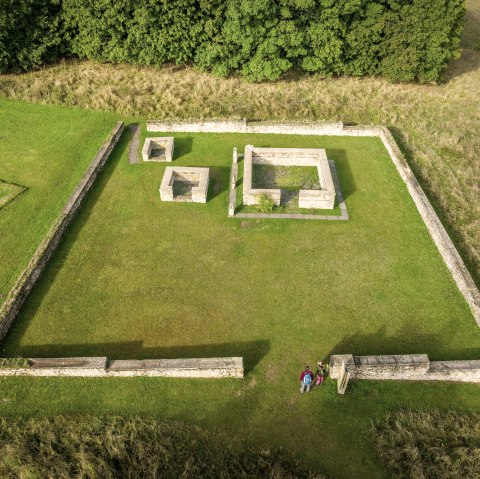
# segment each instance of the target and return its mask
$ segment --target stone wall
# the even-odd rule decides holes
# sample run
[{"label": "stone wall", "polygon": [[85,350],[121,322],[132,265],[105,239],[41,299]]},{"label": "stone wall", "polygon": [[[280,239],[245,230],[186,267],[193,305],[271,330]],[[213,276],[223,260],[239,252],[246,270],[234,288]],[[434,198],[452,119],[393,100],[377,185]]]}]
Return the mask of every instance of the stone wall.
[{"label": "stone wall", "polygon": [[0,368],[0,376],[31,376],[46,377],[55,376],[78,377],[136,377],[140,376],[157,377],[202,378],[244,378],[243,358],[237,357],[178,359],[125,360],[109,360],[105,357],[78,357],[76,358],[32,358],[28,360],[30,365],[26,368]]},{"label": "stone wall", "polygon": [[335,188],[328,160],[324,149],[280,148],[257,148],[247,144],[245,150],[244,159],[243,204],[248,205],[258,205],[258,195],[263,193],[268,194],[276,205],[281,204],[281,189],[264,189],[252,187],[252,174],[253,165],[296,166],[308,166],[317,168],[320,190],[299,190],[299,208],[333,209],[335,201]]},{"label": "stone wall", "polygon": [[61,240],[63,234],[77,212],[82,202],[117,143],[124,129],[123,122],[118,122],[93,160],[56,220],[36,250],[27,266],[18,278],[16,283],[8,295],[6,300],[0,309],[0,340],[4,338],[20,309]]},{"label": "stone wall", "polygon": [[267,122],[249,122],[245,119],[239,120],[223,120],[186,121],[170,121],[166,120],[162,121],[151,120],[147,121],[147,131],[152,132],[214,132],[237,133],[254,133],[277,134],[316,135],[336,135],[341,134],[343,127],[343,122]]},{"label": "stone wall", "polygon": [[432,206],[415,177],[389,130],[383,126],[370,126],[366,125],[352,126],[344,126],[342,122],[308,122],[304,123],[288,122],[263,122],[229,121],[218,120],[213,122],[195,122],[147,121],[147,131],[231,132],[246,133],[264,133],[308,135],[359,136],[368,136],[379,137],[387,150],[401,177],[404,181],[410,194],[426,225],[429,232],[459,289],[469,305],[477,323],[480,327],[480,293],[469,272]]},{"label": "stone wall", "polygon": [[338,379],[342,363],[344,363],[349,371],[351,379],[384,380],[394,380],[447,381],[480,383],[480,360],[432,361],[424,354],[366,356],[355,356],[348,354],[346,355],[332,355],[330,361],[330,376],[334,379]]}]

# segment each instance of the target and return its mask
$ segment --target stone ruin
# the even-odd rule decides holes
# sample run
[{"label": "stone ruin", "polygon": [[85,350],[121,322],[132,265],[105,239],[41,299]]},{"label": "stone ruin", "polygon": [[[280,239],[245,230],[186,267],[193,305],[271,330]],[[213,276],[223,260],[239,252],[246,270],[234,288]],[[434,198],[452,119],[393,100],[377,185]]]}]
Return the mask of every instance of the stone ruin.
[{"label": "stone ruin", "polygon": [[173,157],[174,145],[174,137],[151,137],[146,139],[142,151],[142,155],[143,161],[168,162],[172,162]]},{"label": "stone ruin", "polygon": [[257,148],[252,145],[247,145],[245,149],[244,160],[243,199],[244,205],[258,205],[258,195],[263,193],[268,194],[276,205],[281,205],[282,189],[252,188],[252,181],[253,165],[260,164],[278,166],[313,166],[317,167],[320,189],[316,190],[309,190],[303,189],[299,190],[299,207],[315,209],[333,209],[335,202],[335,188],[325,149],[270,148]]},{"label": "stone ruin", "polygon": [[178,201],[191,202],[206,203],[207,199],[209,180],[209,168],[201,167],[173,167],[167,166],[159,189],[161,201]]}]

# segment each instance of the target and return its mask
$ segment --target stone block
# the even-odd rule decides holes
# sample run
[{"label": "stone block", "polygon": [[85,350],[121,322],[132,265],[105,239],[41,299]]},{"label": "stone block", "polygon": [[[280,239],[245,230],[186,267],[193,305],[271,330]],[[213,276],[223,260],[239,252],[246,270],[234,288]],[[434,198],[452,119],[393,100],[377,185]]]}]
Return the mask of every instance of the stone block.
[{"label": "stone block", "polygon": [[145,139],[145,142],[142,151],[142,155],[143,161],[166,162],[172,162],[173,158],[174,144],[174,137],[150,137]]},{"label": "stone block", "polygon": [[[163,178],[159,189],[161,200],[166,202],[171,201],[180,201],[206,203],[208,194],[209,176],[209,168],[193,167],[172,167],[168,166],[165,170]],[[179,189],[179,193],[176,193],[177,186]]]},{"label": "stone block", "polygon": [[271,148],[256,148],[252,145],[246,145],[244,158],[243,203],[247,205],[258,205],[258,196],[263,193],[268,194],[277,206],[281,204],[281,189],[252,188],[253,164],[263,164],[277,166],[313,166],[317,168],[320,186],[320,190],[299,190],[299,208],[330,209],[334,208],[336,192],[329,163],[324,149]]},{"label": "stone block", "polygon": [[108,376],[123,376],[121,377],[136,376],[165,377],[186,378],[220,378],[224,377],[243,378],[244,374],[243,358],[239,357],[225,357],[221,358],[205,358],[183,359],[131,360],[112,360],[108,369]]}]

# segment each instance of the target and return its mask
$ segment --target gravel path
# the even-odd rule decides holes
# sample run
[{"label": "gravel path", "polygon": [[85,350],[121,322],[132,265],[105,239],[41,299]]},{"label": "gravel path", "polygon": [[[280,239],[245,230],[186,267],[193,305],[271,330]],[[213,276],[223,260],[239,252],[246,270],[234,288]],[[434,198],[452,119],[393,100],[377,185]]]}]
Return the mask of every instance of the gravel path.
[{"label": "gravel path", "polygon": [[128,158],[129,164],[135,164],[140,162],[139,155],[138,155],[140,136],[140,129],[138,124],[133,124],[129,126],[132,137],[130,142]]}]

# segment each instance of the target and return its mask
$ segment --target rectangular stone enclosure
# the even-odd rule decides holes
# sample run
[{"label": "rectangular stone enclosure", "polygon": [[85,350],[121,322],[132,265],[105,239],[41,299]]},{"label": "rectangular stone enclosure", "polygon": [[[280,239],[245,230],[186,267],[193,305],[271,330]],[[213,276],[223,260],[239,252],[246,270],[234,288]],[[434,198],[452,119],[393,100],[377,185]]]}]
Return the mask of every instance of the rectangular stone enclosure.
[{"label": "rectangular stone enclosure", "polygon": [[258,194],[267,193],[272,199],[275,205],[281,205],[281,189],[252,188],[252,172],[254,164],[258,164],[278,166],[313,166],[317,168],[320,186],[319,190],[312,190],[300,189],[299,194],[299,207],[315,209],[333,209],[335,202],[335,188],[325,149],[273,148],[257,148],[252,145],[246,145],[244,158],[243,201],[244,205],[258,205]]},{"label": "rectangular stone enclosure", "polygon": [[173,167],[167,166],[160,187],[160,196],[162,201],[180,201],[206,203],[208,190],[209,178],[209,168],[193,167]]},{"label": "rectangular stone enclosure", "polygon": [[143,161],[168,162],[172,162],[173,157],[174,145],[174,137],[151,137],[146,139],[142,151],[142,155]]}]

